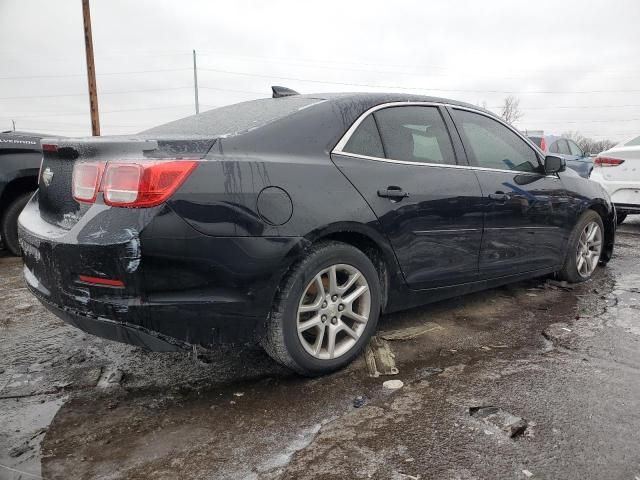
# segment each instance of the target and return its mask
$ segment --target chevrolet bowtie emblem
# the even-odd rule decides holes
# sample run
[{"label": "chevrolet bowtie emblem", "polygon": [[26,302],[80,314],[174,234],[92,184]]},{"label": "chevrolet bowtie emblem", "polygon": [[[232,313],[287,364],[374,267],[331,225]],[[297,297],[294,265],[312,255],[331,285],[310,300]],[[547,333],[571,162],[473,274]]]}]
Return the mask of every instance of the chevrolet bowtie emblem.
[{"label": "chevrolet bowtie emblem", "polygon": [[48,187],[50,184],[53,178],[54,174],[52,170],[48,167],[43,171],[42,176],[42,178],[44,185]]}]

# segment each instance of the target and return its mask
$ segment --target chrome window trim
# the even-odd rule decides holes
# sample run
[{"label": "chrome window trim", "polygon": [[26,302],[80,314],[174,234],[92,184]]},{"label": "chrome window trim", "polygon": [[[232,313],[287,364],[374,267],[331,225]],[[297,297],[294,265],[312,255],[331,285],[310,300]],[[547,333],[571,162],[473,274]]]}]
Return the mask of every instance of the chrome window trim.
[{"label": "chrome window trim", "polygon": [[[495,121],[503,125],[513,132],[528,145],[532,148],[539,162],[539,166],[544,167],[540,162],[540,158],[544,156],[537,146],[512,126],[500,119],[486,112],[473,108],[446,103],[411,101],[404,102],[390,102],[377,105],[370,108],[360,115],[344,134],[330,153],[352,157],[398,164],[415,165],[448,168],[458,168],[474,170],[503,172],[512,173],[534,175],[543,175],[541,173],[504,169],[498,169],[466,165],[407,161],[376,157],[347,152],[343,150],[353,134],[368,115],[382,109],[401,106],[445,107],[463,110],[482,115]],[[544,175],[547,178],[554,178],[559,180],[558,175]]]},{"label": "chrome window trim", "polygon": [[544,175],[539,173],[513,170],[505,170],[463,165],[444,164],[436,163],[416,162],[391,159],[369,156],[347,152],[335,151],[335,150],[330,153],[350,157],[386,163],[398,164],[416,166],[434,167],[471,170],[486,171],[509,173],[519,175],[532,175],[559,180],[559,177],[555,175]]},{"label": "chrome window trim", "polygon": [[[355,131],[368,115],[382,109],[400,106],[425,106],[438,107],[443,105],[442,103],[428,102],[422,102],[408,101],[406,102],[390,102],[377,105],[370,108],[361,114],[341,138],[334,148],[331,153],[343,153],[343,150],[346,145]],[[408,162],[412,164],[416,162]]]},{"label": "chrome window trim", "polygon": [[454,109],[463,110],[478,114],[484,116],[497,122],[506,127],[514,133],[521,139],[530,147],[531,147],[539,161],[541,157],[544,158],[544,154],[529,138],[525,136],[514,127],[506,122],[500,118],[483,111],[463,106],[454,105],[450,104],[446,104],[447,107]]}]

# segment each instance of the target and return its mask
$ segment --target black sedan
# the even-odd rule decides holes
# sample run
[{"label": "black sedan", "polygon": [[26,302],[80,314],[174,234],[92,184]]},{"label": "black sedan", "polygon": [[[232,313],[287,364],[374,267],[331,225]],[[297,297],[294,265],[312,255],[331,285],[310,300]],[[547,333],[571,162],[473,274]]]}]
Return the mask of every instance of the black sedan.
[{"label": "black sedan", "polygon": [[338,369],[354,359],[375,331],[379,315],[551,272],[571,282],[583,281],[612,256],[616,224],[614,207],[600,185],[566,173],[563,159],[544,155],[528,139],[487,111],[452,100],[400,94],[340,94],[302,95],[274,88],[274,97],[228,106],[153,128],[136,136],[43,140],[43,158],[38,191],[20,216],[20,240],[28,287],[46,307],[69,323],[95,335],[160,350],[175,350],[199,345],[210,348],[221,343],[259,341],[275,360],[303,374],[315,375]]}]

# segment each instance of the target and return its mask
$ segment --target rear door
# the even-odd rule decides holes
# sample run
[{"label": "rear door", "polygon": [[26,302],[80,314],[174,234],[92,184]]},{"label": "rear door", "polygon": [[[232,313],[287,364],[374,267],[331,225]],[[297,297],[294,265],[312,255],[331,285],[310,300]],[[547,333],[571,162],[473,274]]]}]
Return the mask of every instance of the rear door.
[{"label": "rear door", "polygon": [[404,105],[379,106],[354,124],[334,150],[332,157],[335,163],[361,193],[377,216],[384,232],[394,249],[405,278],[411,288],[421,289],[467,282],[477,278],[479,249],[482,232],[482,199],[479,184],[473,170],[460,167],[457,158],[464,158],[459,139],[452,140],[449,129],[453,126],[444,109],[436,105]]},{"label": "rear door", "polygon": [[511,128],[489,116],[481,113],[452,107],[451,112],[463,141],[468,160],[474,166],[483,192],[484,204],[484,232],[479,264],[481,278],[493,278],[547,268],[561,264],[569,230],[569,215],[567,199],[562,183],[558,176],[545,174],[538,155],[532,146]]}]

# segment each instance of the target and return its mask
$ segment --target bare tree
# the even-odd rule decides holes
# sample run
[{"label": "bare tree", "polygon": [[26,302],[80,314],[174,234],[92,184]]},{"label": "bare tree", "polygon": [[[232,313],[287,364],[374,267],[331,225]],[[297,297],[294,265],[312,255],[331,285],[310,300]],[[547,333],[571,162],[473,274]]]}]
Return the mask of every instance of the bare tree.
[{"label": "bare tree", "polygon": [[609,149],[616,145],[617,142],[607,139],[597,140],[586,137],[577,131],[571,131],[563,134],[562,136],[572,139],[583,151],[587,153],[596,154]]},{"label": "bare tree", "polygon": [[514,96],[509,96],[504,99],[503,107],[502,105],[501,110],[501,117],[508,123],[513,124],[524,116],[519,107],[520,100]]}]

